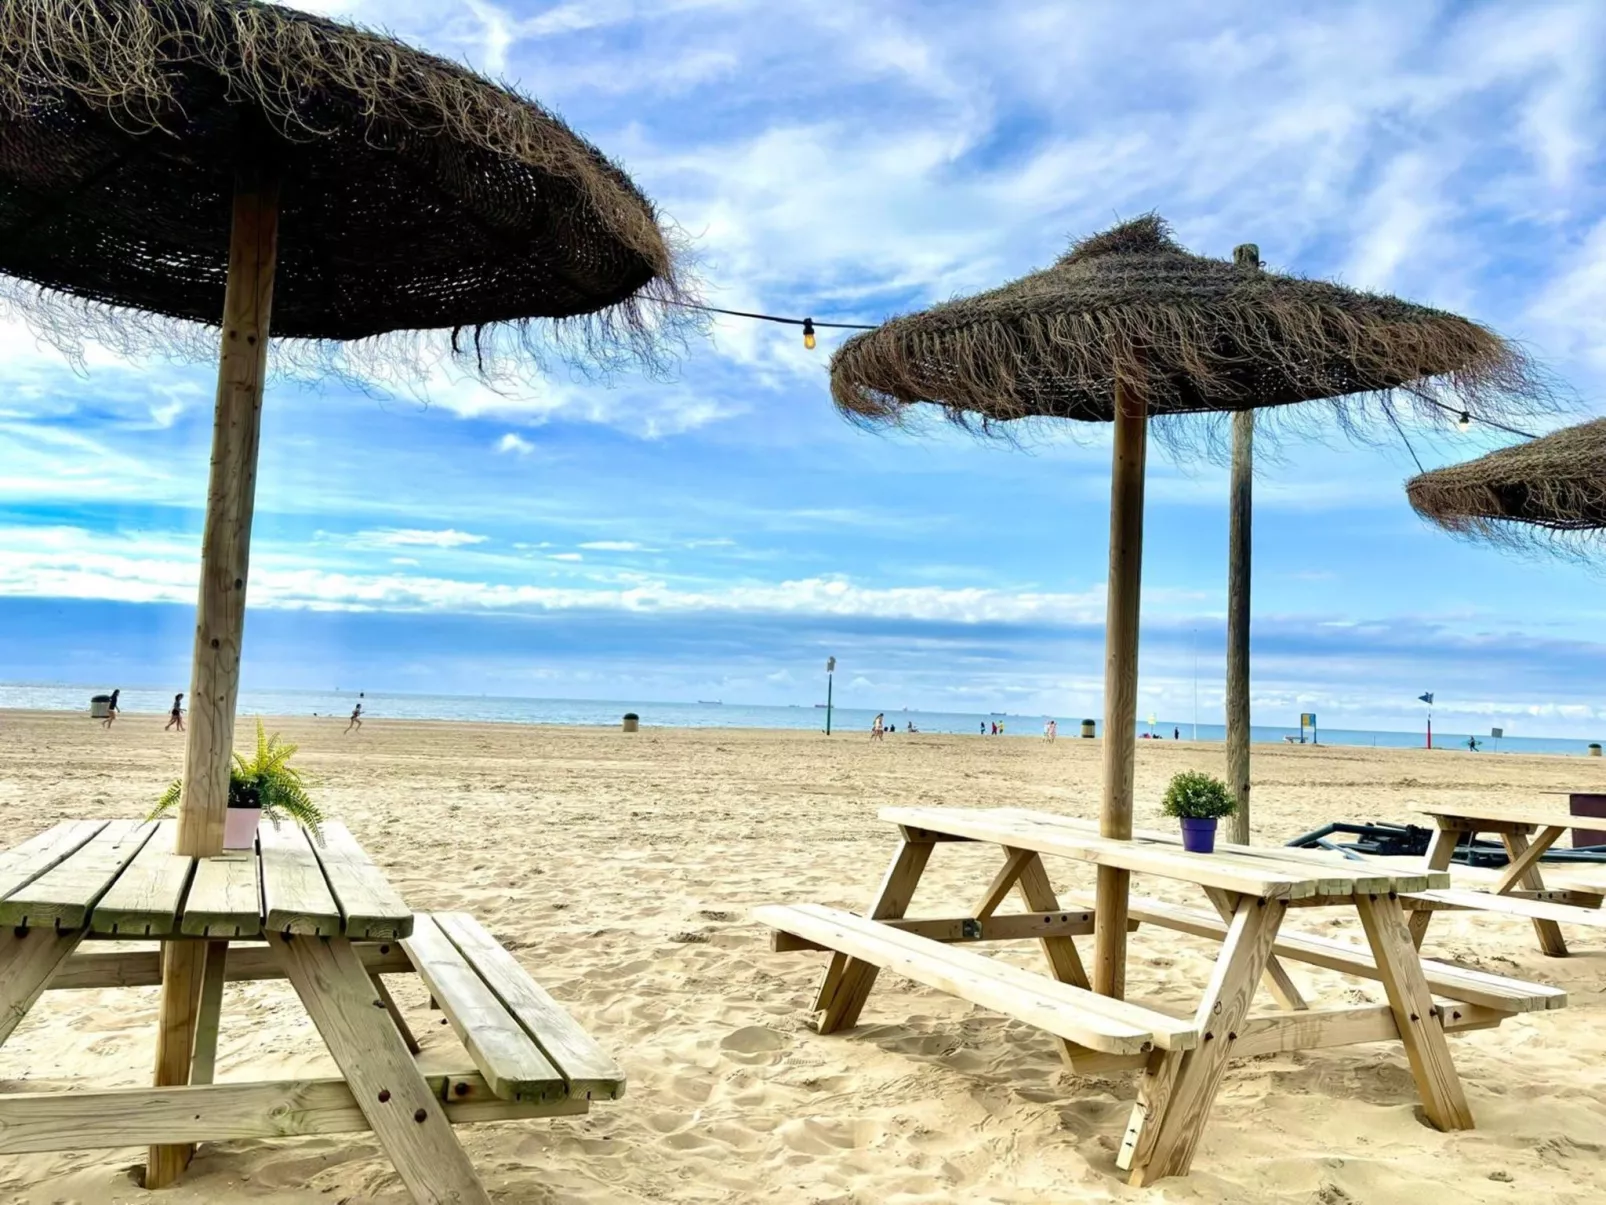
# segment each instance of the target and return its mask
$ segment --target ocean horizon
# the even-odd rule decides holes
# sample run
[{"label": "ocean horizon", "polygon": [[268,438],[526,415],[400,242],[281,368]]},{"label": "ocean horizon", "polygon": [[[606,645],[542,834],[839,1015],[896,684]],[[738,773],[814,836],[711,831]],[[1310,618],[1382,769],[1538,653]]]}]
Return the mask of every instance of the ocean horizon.
[{"label": "ocean horizon", "polygon": [[[359,700],[363,703],[365,719],[574,726],[614,726],[628,710],[639,714],[643,728],[744,728],[801,731],[824,730],[825,705],[565,699],[488,695],[472,696],[375,691],[328,690],[241,690],[238,715],[346,718]],[[1060,738],[1078,739],[1082,717],[1018,712],[950,712],[905,708],[875,709],[837,706],[832,708],[833,732],[867,731],[875,715],[882,714],[903,733],[910,723],[923,733],[980,735],[995,722],[1005,725],[1004,737],[1041,737],[1046,719],[1058,719]],[[70,684],[0,683],[0,709],[89,712],[91,697],[108,689]],[[1486,733],[1476,734],[1480,753],[1516,753],[1587,756],[1590,742],[1580,737],[1506,736],[1495,740]],[[1320,728],[1320,745],[1404,748],[1425,747],[1424,731]],[[1157,738],[1223,743],[1225,726],[1175,719],[1159,719],[1136,726],[1140,738],[1151,733]],[[166,715],[174,695],[170,689],[123,688],[120,710],[132,714]],[[1299,736],[1297,726],[1252,725],[1251,738],[1254,743],[1278,743]],[[1434,748],[1466,751],[1470,733],[1434,729]]]}]

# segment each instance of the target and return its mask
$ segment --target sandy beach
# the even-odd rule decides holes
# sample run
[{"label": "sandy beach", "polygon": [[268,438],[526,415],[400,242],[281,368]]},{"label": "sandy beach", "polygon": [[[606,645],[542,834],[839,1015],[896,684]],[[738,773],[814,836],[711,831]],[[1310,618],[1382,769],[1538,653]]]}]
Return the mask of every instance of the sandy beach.
[{"label": "sandy beach", "polygon": [[[1098,749],[1094,741],[900,735],[874,746],[862,736],[719,730],[617,731],[371,721],[347,737],[343,718],[269,721],[303,746],[299,760],[327,812],[346,821],[415,908],[472,911],[627,1068],[628,1096],[583,1118],[471,1127],[459,1131],[495,1200],[510,1202],[772,1202],[776,1205],[1132,1200],[1243,1202],[1599,1201],[1606,1192],[1606,1106],[1599,1075],[1606,1058],[1606,931],[1571,929],[1572,959],[1543,958],[1525,920],[1440,913],[1426,946],[1437,957],[1566,987],[1571,1007],[1458,1038],[1452,1047],[1480,1128],[1447,1136],[1424,1126],[1399,1046],[1359,1046],[1234,1063],[1190,1176],[1145,1192],[1124,1187],[1112,1163],[1134,1091],[1130,1076],[1076,1077],[1063,1069],[1047,1035],[885,974],[856,1032],[821,1038],[805,1022],[822,955],[773,953],[747,911],[761,902],[812,901],[859,908],[873,891],[893,843],[876,810],[890,804],[1016,805],[1092,817],[1098,808]],[[1275,843],[1334,818],[1411,820],[1413,805],[1493,799],[1565,806],[1543,791],[1606,790],[1606,762],[1442,751],[1267,746],[1255,748],[1256,840]],[[150,1195],[130,1178],[144,1151],[96,1151],[0,1159],[0,1198],[7,1202],[404,1202],[401,1183],[365,1134],[206,1147],[178,1189]],[[62,818],[141,815],[179,768],[183,742],[156,716],[127,714],[109,731],[77,714],[0,712],[0,797],[8,846]],[[66,1074],[133,1086],[150,1082],[157,990],[49,992],[0,1052],[0,1087],[66,1088]],[[218,1075],[333,1073],[298,1003],[282,983],[227,988]],[[1186,1014],[1204,981],[1215,946],[1147,927],[1133,935],[1132,996]],[[913,913],[964,910],[993,867],[991,850],[942,848],[916,897]],[[1138,824],[1156,824],[1163,783],[1182,768],[1221,770],[1221,746],[1140,741],[1137,760]],[[1376,985],[1294,965],[1305,994],[1328,1003],[1383,1001]],[[453,1042],[416,988],[400,998],[429,1046]],[[1089,868],[1051,860],[1056,887],[1090,888]],[[1144,892],[1183,900],[1182,889],[1150,878]],[[1325,915],[1289,924],[1348,934]],[[1031,966],[1036,951],[1022,945],[1005,956]]]}]

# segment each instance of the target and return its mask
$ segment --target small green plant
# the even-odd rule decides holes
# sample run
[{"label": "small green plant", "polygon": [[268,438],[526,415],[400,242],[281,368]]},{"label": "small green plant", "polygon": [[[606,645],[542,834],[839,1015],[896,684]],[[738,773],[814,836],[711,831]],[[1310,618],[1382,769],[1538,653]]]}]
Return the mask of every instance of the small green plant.
[{"label": "small green plant", "polygon": [[1177,774],[1172,778],[1162,799],[1162,808],[1166,815],[1180,818],[1195,819],[1217,818],[1232,815],[1236,809],[1236,802],[1224,781],[1202,772],[1186,771]]},{"label": "small green plant", "polygon": [[[277,826],[287,818],[318,836],[324,818],[320,808],[308,796],[298,770],[287,763],[299,749],[297,745],[281,741],[278,734],[268,736],[260,719],[256,722],[257,738],[255,755],[248,760],[238,753],[234,753],[234,764],[231,768],[228,806],[232,808],[261,808],[263,816]],[[160,798],[147,819],[156,819],[171,811],[180,801],[183,781],[175,780]]]}]

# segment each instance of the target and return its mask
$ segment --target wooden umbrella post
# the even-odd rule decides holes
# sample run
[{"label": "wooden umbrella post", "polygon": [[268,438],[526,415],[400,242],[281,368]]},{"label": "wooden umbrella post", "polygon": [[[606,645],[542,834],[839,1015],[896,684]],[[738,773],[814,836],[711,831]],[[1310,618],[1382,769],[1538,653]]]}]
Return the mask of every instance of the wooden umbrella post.
[{"label": "wooden umbrella post", "polygon": [[[278,176],[254,139],[246,139],[237,169],[202,559],[182,795],[177,828],[176,853],[206,858],[222,852],[233,745],[265,372],[277,244]],[[165,941],[155,1080],[157,1087],[188,1084],[195,1045],[207,946],[203,940]],[[190,1145],[151,1146],[146,1171],[146,1187],[166,1187],[182,1172],[194,1151]]]},{"label": "wooden umbrella post", "polygon": [[[1227,634],[1226,729],[1228,784],[1237,805],[1232,824],[1232,841],[1246,845],[1250,839],[1250,646],[1254,411],[1244,409],[1233,414],[1230,499]],[[1242,244],[1234,250],[1235,263],[1259,269],[1260,262],[1258,245]]]},{"label": "wooden umbrella post", "polygon": [[[1124,840],[1131,837],[1137,695],[1137,676],[1147,424],[1147,400],[1116,382],[1106,643],[1103,781],[1100,835]],[[1098,993],[1120,999],[1124,994],[1129,871],[1100,865],[1097,872],[1093,985]]]}]

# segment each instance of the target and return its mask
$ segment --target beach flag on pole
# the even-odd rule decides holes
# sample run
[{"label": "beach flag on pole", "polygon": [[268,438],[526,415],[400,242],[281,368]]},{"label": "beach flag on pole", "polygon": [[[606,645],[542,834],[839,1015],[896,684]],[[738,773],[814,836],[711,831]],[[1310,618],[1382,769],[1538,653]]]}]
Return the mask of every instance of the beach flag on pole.
[{"label": "beach flag on pole", "polygon": [[1419,700],[1428,705],[1429,709],[1427,720],[1426,746],[1430,750],[1432,746],[1431,706],[1434,700],[1434,696],[1433,692],[1426,692],[1419,696]]}]

